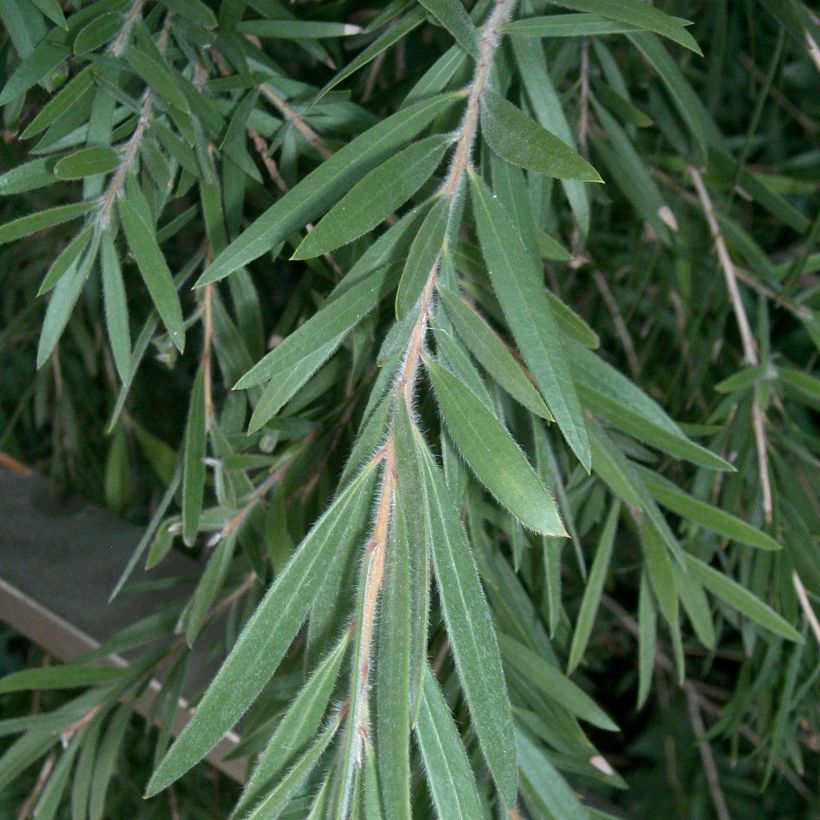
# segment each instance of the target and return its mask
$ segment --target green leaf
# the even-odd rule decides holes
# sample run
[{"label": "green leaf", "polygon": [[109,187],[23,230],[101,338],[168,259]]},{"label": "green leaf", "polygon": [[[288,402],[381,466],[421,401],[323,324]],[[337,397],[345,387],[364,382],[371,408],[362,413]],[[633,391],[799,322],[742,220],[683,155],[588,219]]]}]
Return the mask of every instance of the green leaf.
[{"label": "green leaf", "polygon": [[68,48],[46,37],[37,44],[32,53],[25,58],[10,77],[0,92],[0,106],[5,106],[15,101],[61,65],[69,55]]},{"label": "green leaf", "polygon": [[609,731],[619,731],[618,727],[590,697],[557,668],[549,663],[537,653],[504,634],[499,634],[499,641],[503,657],[507,666],[516,670],[527,680],[549,698],[576,716],[602,729]]},{"label": "green leaf", "polygon": [[570,787],[543,752],[522,731],[516,731],[517,754],[521,769],[522,783],[525,799],[534,817],[554,818],[558,820],[587,820],[588,815],[584,807],[578,800]]},{"label": "green leaf", "polygon": [[382,598],[379,622],[375,693],[376,721],[375,745],[384,814],[397,820],[410,820],[411,814],[409,737],[407,730],[410,724],[410,656],[408,651],[412,637],[410,558],[410,530],[418,523],[409,517],[410,512],[397,498],[386,550]]},{"label": "green leaf", "polygon": [[234,814],[239,815],[262,796],[273,780],[283,769],[295,753],[311,739],[319,728],[328,706],[341,665],[350,643],[350,631],[346,630],[333,650],[315,669],[278,724],[243,791],[242,795],[234,809]]},{"label": "green leaf", "polygon": [[304,178],[256,220],[243,233],[218,255],[196,283],[197,287],[221,279],[252,261],[279,244],[335,201],[364,173],[380,163],[401,145],[411,139],[461,97],[457,92],[427,99],[391,115],[346,145]]},{"label": "green leaf", "polygon": [[307,259],[328,253],[370,231],[413,196],[435,170],[452,140],[449,136],[433,135],[411,145],[384,162],[365,176],[331,209],[305,238],[294,252],[292,259]]},{"label": "green leaf", "polygon": [[251,433],[258,429],[278,412],[339,346],[348,333],[369,313],[376,307],[382,294],[390,269],[382,268],[370,276],[361,280],[334,299],[330,299],[326,305],[280,343],[237,382],[235,389],[248,389],[269,381],[250,422]]},{"label": "green leaf", "polygon": [[129,200],[123,197],[118,200],[120,217],[127,241],[153,302],[174,344],[181,353],[184,349],[185,332],[179,297],[170,271],[158,243],[153,229],[144,222],[139,212]]},{"label": "green leaf", "polygon": [[672,565],[667,548],[660,534],[648,518],[641,517],[639,523],[640,540],[644,558],[644,563],[651,585],[659,604],[661,611],[671,630],[678,630],[678,594]]},{"label": "green leaf", "polygon": [[277,19],[279,20],[255,20],[242,22],[236,27],[240,33],[254,35],[264,38],[293,40],[300,39],[331,38],[349,36],[361,33],[361,27],[354,24],[335,22]]},{"label": "green leaf", "polygon": [[218,23],[217,19],[212,10],[201,0],[161,0],[162,4],[171,11],[196,23],[206,28],[215,28]]},{"label": "green leaf", "polygon": [[35,690],[66,689],[89,686],[113,681],[122,676],[122,669],[108,666],[92,666],[82,663],[72,663],[46,667],[27,669],[0,678],[0,694],[20,691]]},{"label": "green leaf", "polygon": [[440,197],[426,215],[409,250],[396,296],[396,315],[400,319],[407,315],[417,303],[442,251],[451,211],[451,202],[445,197]]},{"label": "green leaf", "polygon": [[507,34],[526,37],[543,38],[599,36],[634,31],[637,27],[628,23],[619,22],[597,15],[581,13],[574,14],[555,14],[526,18],[507,23],[502,28]]},{"label": "green leaf", "polygon": [[301,785],[316,766],[338,730],[341,717],[337,717],[330,725],[293,765],[278,784],[259,804],[247,817],[248,820],[274,820],[280,816],[287,806],[294,793]]},{"label": "green leaf", "polygon": [[558,5],[577,11],[599,15],[622,23],[659,34],[702,56],[702,52],[694,39],[684,28],[691,23],[669,15],[654,7],[637,0],[552,0]]},{"label": "green leaf", "polygon": [[577,667],[583,658],[590,638],[611,559],[620,508],[620,504],[616,501],[612,504],[601,534],[593,562],[585,588],[573,636],[567,664],[567,675],[571,674]]},{"label": "green leaf", "polygon": [[447,370],[428,359],[425,363],[432,381],[443,419],[453,439],[464,457],[479,479],[496,498],[526,526],[536,532],[556,536],[567,536],[554,501],[509,433],[473,392]]},{"label": "green leaf", "polygon": [[0,175],[0,196],[9,196],[53,185],[56,180],[51,170],[54,158],[46,157],[19,164]]},{"label": "green leaf", "polygon": [[124,703],[117,708],[105,728],[105,732],[101,740],[95,757],[89,797],[88,814],[90,820],[102,820],[106,809],[106,796],[115,767],[120,748],[134,707],[131,703]]},{"label": "green leaf", "polygon": [[591,182],[603,182],[598,173],[586,160],[564,142],[537,123],[512,104],[495,92],[488,91],[482,96],[481,109],[481,127],[483,136],[490,148],[502,159],[529,170],[538,171],[552,177]]},{"label": "green leaf", "polygon": [[68,28],[63,12],[59,4],[58,0],[30,0],[47,18],[63,29],[67,30]]},{"label": "green leaf", "polygon": [[78,259],[88,248],[91,243],[93,227],[89,225],[82,229],[63,250],[56,258],[47,272],[37,292],[37,296],[41,296],[50,291],[70,268],[77,263]]},{"label": "green leaf", "polygon": [[101,46],[107,43],[119,33],[123,25],[122,15],[117,12],[108,12],[98,16],[80,30],[74,40],[73,48],[75,55],[84,55],[96,50]]},{"label": "green leaf", "polygon": [[462,300],[447,290],[442,288],[439,292],[448,314],[461,338],[478,361],[497,382],[506,391],[523,406],[541,418],[552,420],[552,417],[538,392],[508,348],[491,327],[470,307]]},{"label": "green leaf", "polygon": [[80,179],[89,176],[108,173],[118,167],[119,159],[117,152],[106,146],[95,146],[82,149],[59,160],[55,165],[53,170],[56,177],[65,180]]},{"label": "green leaf", "polygon": [[462,3],[457,0],[418,0],[441,24],[451,34],[458,44],[466,53],[475,58],[479,57],[478,33]]},{"label": "green leaf", "polygon": [[23,139],[28,139],[42,132],[62,116],[66,115],[74,104],[78,102],[93,85],[93,75],[89,66],[73,78],[41,108],[19,137]]},{"label": "green leaf", "polygon": [[641,475],[646,486],[660,504],[678,515],[693,521],[711,531],[744,544],[766,550],[781,550],[780,544],[763,531],[719,508],[696,499],[653,471],[640,467]]},{"label": "green leaf", "polygon": [[0,226],[0,246],[21,238],[38,232],[73,220],[85,214],[98,204],[93,201],[80,202],[54,207],[18,218]]},{"label": "green leaf", "polygon": [[644,569],[641,576],[638,610],[639,627],[638,668],[639,682],[637,704],[639,709],[645,704],[653,681],[656,646],[657,624],[657,614],[651,597],[648,575]]},{"label": "green leaf", "polygon": [[410,620],[408,645],[403,649],[409,656],[409,725],[415,727],[423,686],[424,670],[427,663],[429,604],[429,567],[430,535],[425,514],[424,488],[422,482],[421,466],[415,444],[415,429],[406,402],[399,400],[395,412],[393,430],[395,440],[397,481],[396,490],[396,518],[408,542],[409,606]]},{"label": "green leaf", "polygon": [[445,621],[461,684],[465,694],[480,745],[502,799],[508,807],[514,806],[518,785],[511,710],[501,664],[496,637],[487,603],[482,591],[474,559],[456,509],[449,495],[443,478],[425,445],[417,435],[417,449],[420,454],[425,491],[425,509],[430,532],[434,567]]},{"label": "green leaf", "polygon": [[711,592],[751,620],[775,634],[791,641],[799,642],[803,640],[794,627],[762,601],[742,586],[725,575],[691,555],[686,555],[687,569]]},{"label": "green leaf", "polygon": [[471,173],[471,190],[478,235],[496,296],[524,359],[541,393],[565,438],[585,469],[589,469],[591,462],[588,437],[582,412],[571,376],[564,347],[551,311],[541,279],[512,224],[481,179]]},{"label": "green leaf", "polygon": [[126,51],[126,57],[130,66],[160,98],[170,106],[184,112],[190,111],[188,101],[183,93],[177,86],[168,68],[137,47],[133,46]]},{"label": "green leaf", "polygon": [[183,539],[186,545],[193,546],[198,533],[200,516],[202,512],[205,477],[205,462],[207,434],[206,428],[205,381],[204,368],[200,365],[192,388],[183,447],[183,479],[182,502]]},{"label": "green leaf", "polygon": [[473,773],[455,723],[439,686],[429,668],[425,664],[424,687],[416,733],[426,775],[437,816],[454,820],[470,820],[481,817],[482,813]]},{"label": "green leaf", "polygon": [[199,761],[240,718],[271,677],[303,622],[312,604],[331,555],[338,550],[350,548],[352,539],[364,521],[374,477],[373,467],[365,470],[344,490],[316,523],[262,600],[200,702],[192,718],[155,771],[145,793],[150,797],[167,787]]},{"label": "green leaf", "polygon": [[131,368],[131,346],[127,300],[118,256],[110,233],[105,232],[102,237],[100,260],[102,275],[105,319],[109,342],[117,371],[122,382],[126,381]]}]

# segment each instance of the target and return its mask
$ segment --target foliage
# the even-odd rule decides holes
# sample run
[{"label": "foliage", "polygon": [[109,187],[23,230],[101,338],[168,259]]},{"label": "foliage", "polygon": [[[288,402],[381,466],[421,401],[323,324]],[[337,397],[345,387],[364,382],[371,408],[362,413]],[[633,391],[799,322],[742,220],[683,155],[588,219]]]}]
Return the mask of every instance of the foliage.
[{"label": "foliage", "polygon": [[[817,306],[817,21],[798,0],[611,2],[607,0],[438,0],[288,5],[272,0],[13,0],[2,3],[2,290],[0,450],[49,469],[55,484],[77,487],[147,527],[113,595],[175,548],[201,561],[200,581],[175,609],[127,631],[116,650],[144,650],[126,670],[102,669],[96,660],[18,671],[0,680],[5,705],[0,790],[30,797],[35,816],[97,817],[161,811],[155,796],[167,789],[186,818],[231,810],[202,800],[187,773],[236,725],[254,762],[232,817],[406,817],[809,816],[818,780],[818,571]],[[173,694],[205,625],[227,612],[223,663],[178,739],[168,734],[177,698],[157,702],[163,729],[142,736],[142,769],[129,737],[133,701],[161,669]],[[66,690],[46,692],[42,713],[26,718],[29,691]]]}]

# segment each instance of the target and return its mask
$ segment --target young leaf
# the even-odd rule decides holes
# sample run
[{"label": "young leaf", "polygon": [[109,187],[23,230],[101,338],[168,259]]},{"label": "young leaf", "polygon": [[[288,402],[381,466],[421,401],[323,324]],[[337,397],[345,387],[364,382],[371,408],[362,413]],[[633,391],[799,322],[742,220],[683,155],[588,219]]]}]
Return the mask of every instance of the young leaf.
[{"label": "young leaf", "polygon": [[566,536],[556,505],[518,446],[507,431],[471,390],[444,368],[429,359],[425,361],[431,378],[444,422],[457,446],[479,479],[501,503],[526,526],[536,532],[556,536]]},{"label": "young leaf", "polygon": [[433,135],[409,146],[371,171],[352,188],[323,218],[305,238],[293,254],[292,259],[307,259],[321,255],[348,243],[371,230],[402,205],[426,182],[435,170],[451,142],[450,137]]},{"label": "young leaf", "polygon": [[172,276],[158,243],[153,229],[146,224],[137,209],[127,198],[123,197],[118,201],[121,220],[127,241],[154,304],[174,344],[181,353],[184,349],[185,333],[180,302]]},{"label": "young leaf", "polygon": [[480,817],[482,813],[473,773],[454,721],[440,688],[429,667],[425,666],[424,685],[416,731],[416,735],[437,816],[457,820],[469,820]]},{"label": "young leaf", "polygon": [[560,139],[548,131],[498,94],[488,90],[482,97],[481,110],[481,127],[484,138],[491,149],[502,159],[529,170],[538,171],[552,177],[590,182],[602,182],[601,177],[587,161]]},{"label": "young leaf", "polygon": [[542,395],[568,443],[587,471],[591,463],[588,437],[582,412],[571,376],[563,344],[550,309],[539,272],[535,270],[512,224],[481,179],[471,173],[471,192],[479,238],[495,292],[514,337]]},{"label": "young leaf", "polygon": [[503,801],[509,807],[515,804],[518,782],[513,733],[512,717],[495,634],[488,606],[483,594],[476,567],[466,536],[442,476],[423,442],[417,437],[417,449],[420,454],[425,493],[425,507],[428,526],[430,530],[433,560],[444,617],[459,676],[482,750]]},{"label": "young leaf", "polygon": [[145,792],[150,797],[167,787],[199,761],[239,719],[259,693],[274,672],[312,605],[326,565],[333,551],[351,547],[353,537],[363,523],[374,478],[373,467],[365,470],[338,497],[313,527],[262,600],[200,702],[194,715],[155,771]]}]

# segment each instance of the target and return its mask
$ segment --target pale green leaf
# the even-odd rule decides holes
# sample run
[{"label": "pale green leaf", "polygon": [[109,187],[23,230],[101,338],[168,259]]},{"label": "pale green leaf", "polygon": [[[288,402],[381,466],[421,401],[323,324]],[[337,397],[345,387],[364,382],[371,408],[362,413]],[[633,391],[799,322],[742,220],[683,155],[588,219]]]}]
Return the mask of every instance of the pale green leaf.
[{"label": "pale green leaf", "polygon": [[6,223],[0,227],[0,246],[32,234],[73,220],[83,215],[96,206],[97,202],[89,201],[57,206],[21,217]]},{"label": "pale green leaf", "polygon": [[206,432],[205,403],[204,368],[200,365],[192,388],[183,447],[183,480],[182,503],[183,539],[187,546],[193,546],[198,533],[200,516],[202,512],[205,478]]},{"label": "pale green leaf", "polygon": [[199,761],[239,719],[271,677],[303,622],[313,602],[331,555],[338,550],[350,548],[352,539],[364,522],[375,471],[371,468],[366,470],[343,491],[313,527],[260,603],[200,702],[194,715],[155,771],[147,788],[148,796],[154,795],[172,783]]},{"label": "pale green leaf", "polygon": [[496,498],[526,526],[536,532],[556,536],[566,536],[556,505],[516,443],[494,415],[468,387],[442,367],[429,359],[425,363],[431,378],[444,422],[457,446],[479,479]]},{"label": "pale green leaf", "polygon": [[444,617],[461,684],[464,691],[481,748],[504,803],[514,807],[518,784],[511,710],[502,669],[498,646],[488,606],[483,594],[471,549],[441,473],[423,442],[417,436],[417,447],[420,454],[425,491],[425,508],[431,539],[433,560]]},{"label": "pale green leaf", "polygon": [[370,231],[408,200],[434,172],[451,142],[448,136],[433,135],[411,145],[384,162],[361,179],[322,219],[295,250],[292,259],[306,259],[328,253]]},{"label": "pale green leaf", "polygon": [[57,178],[65,180],[80,179],[87,176],[109,173],[117,167],[119,160],[117,152],[112,148],[105,146],[94,146],[81,149],[59,160],[55,165],[53,171]]},{"label": "pale green leaf", "polygon": [[478,34],[468,14],[460,0],[418,0],[447,30],[466,53],[475,58],[479,57]]},{"label": "pale green leaf", "polygon": [[602,182],[600,176],[584,158],[555,135],[548,131],[498,94],[489,90],[482,96],[481,111],[481,122],[482,134],[491,149],[502,159],[529,170],[538,171],[552,177],[591,182]]},{"label": "pale green leaf", "polygon": [[524,359],[546,403],[568,443],[585,468],[589,469],[591,462],[588,437],[582,412],[571,376],[563,343],[554,320],[542,281],[513,226],[484,183],[474,173],[471,177],[471,190],[479,238],[495,293]]}]

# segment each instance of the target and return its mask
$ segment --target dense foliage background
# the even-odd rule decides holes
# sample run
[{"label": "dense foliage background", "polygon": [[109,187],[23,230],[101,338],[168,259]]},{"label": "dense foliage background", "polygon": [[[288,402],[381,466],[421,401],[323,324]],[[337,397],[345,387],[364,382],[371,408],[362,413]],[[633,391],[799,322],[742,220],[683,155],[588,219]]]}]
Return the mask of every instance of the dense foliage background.
[{"label": "dense foliage background", "polygon": [[[41,667],[42,653],[4,631],[0,707],[0,816],[225,817],[237,804],[239,789],[198,760],[237,721],[245,752],[264,755],[236,811],[256,817],[808,817],[817,816],[820,557],[817,489],[818,197],[819,22],[798,0],[622,0],[277,3],[273,0],[6,0],[0,4],[0,313],[0,453],[48,473],[56,491],[76,490],[147,528],[115,593],[177,548],[201,562],[202,578],[173,608],[143,622],[118,647],[153,645],[143,661],[114,676],[89,662]],[[175,693],[203,626],[220,617],[227,660],[179,741],[131,715],[134,698],[159,671]],[[177,702],[170,696],[156,703],[161,725],[168,726]]]}]

